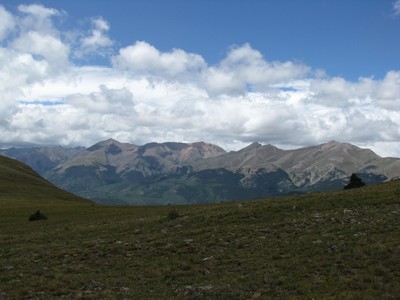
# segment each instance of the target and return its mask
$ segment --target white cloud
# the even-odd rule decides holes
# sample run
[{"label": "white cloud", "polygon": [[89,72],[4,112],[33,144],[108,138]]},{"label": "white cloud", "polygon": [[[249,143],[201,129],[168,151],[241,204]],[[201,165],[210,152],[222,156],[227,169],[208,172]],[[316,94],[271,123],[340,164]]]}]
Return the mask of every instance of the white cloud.
[{"label": "white cloud", "polygon": [[7,37],[10,32],[14,29],[15,23],[13,15],[7,11],[4,7],[0,5],[0,21],[1,19],[0,26],[0,41],[1,41]]},{"label": "white cloud", "polygon": [[[70,50],[69,46],[62,41],[62,34],[58,28],[53,24],[53,18],[58,18],[62,16],[61,12],[57,10],[34,4],[35,5],[19,5],[18,10],[19,14],[12,14],[0,6],[0,16],[2,20],[0,27],[0,40],[3,39],[8,47],[3,50],[9,51],[11,56],[16,56],[31,55],[35,62],[43,62],[43,65],[47,65],[47,71],[52,72],[59,70],[67,66],[69,62],[69,54]],[[28,69],[28,73],[32,73]],[[14,34],[10,35],[11,31]]]},{"label": "white cloud", "polygon": [[35,5],[19,5],[18,8],[19,11],[28,14],[34,15],[41,19],[46,19],[52,16],[60,14],[59,13],[59,11],[55,9],[51,8],[47,8],[41,5],[37,5],[33,4]]},{"label": "white cloud", "polygon": [[128,114],[129,115],[135,115],[135,111],[133,107],[133,100],[132,93],[125,88],[117,90],[115,89],[110,89],[103,85],[100,85],[100,92],[95,92],[88,95],[82,94],[76,94],[70,95],[66,97],[66,102],[74,107],[78,107],[88,113],[122,115]]},{"label": "white cloud", "polygon": [[188,53],[180,49],[174,49],[170,52],[162,53],[153,46],[143,41],[139,41],[132,45],[121,49],[120,48],[118,56],[112,57],[113,67],[124,70],[130,70],[138,74],[144,74],[166,76],[174,76],[190,72],[197,72],[205,67],[204,59],[199,54]]},{"label": "white cloud", "polygon": [[2,119],[2,124],[8,124],[8,120],[15,114],[17,110],[16,103],[17,99],[24,98],[23,87],[34,83],[44,78],[46,74],[46,70],[48,66],[46,62],[35,60],[31,54],[25,53],[20,53],[0,47],[0,78],[1,82],[0,87],[0,119]]},{"label": "white cloud", "polygon": [[[373,149],[384,155],[400,156],[400,70],[389,71],[383,79],[361,78],[354,82],[341,77],[330,77],[301,63],[290,61],[269,61],[257,50],[247,44],[231,47],[221,61],[210,66],[201,55],[177,49],[164,52],[142,40],[120,49],[111,57],[112,40],[108,36],[110,25],[101,17],[91,19],[91,30],[76,29],[75,39],[65,40],[67,33],[58,28],[53,21],[64,13],[39,5],[19,6],[19,14],[12,14],[0,6],[0,15],[9,17],[0,27],[0,34],[9,46],[0,47],[0,140],[2,144],[20,144],[24,143],[76,145],[88,146],[100,140],[112,137],[122,141],[140,144],[153,141],[205,141],[221,145],[229,150],[240,148],[253,141],[293,147],[312,145],[332,140],[345,141]],[[111,59],[112,65],[104,67],[74,64],[70,57],[87,62],[84,57],[97,52]]]},{"label": "white cloud", "polygon": [[19,28],[22,32],[31,31],[38,31],[43,34],[50,35],[58,35],[58,30],[54,26],[52,21],[52,17],[61,16],[61,12],[55,9],[51,8],[47,8],[41,5],[34,4],[32,5],[19,5],[18,9],[23,15],[19,18],[18,23]]},{"label": "white cloud", "polygon": [[378,105],[389,110],[400,111],[400,71],[389,71],[383,80],[379,82],[376,90],[374,95],[378,101],[377,104]]},{"label": "white cloud", "polygon": [[396,16],[400,16],[400,0],[397,0],[393,2],[393,9],[392,7],[393,15]]},{"label": "white cloud", "polygon": [[109,23],[101,17],[94,18],[90,21],[93,27],[89,32],[89,35],[82,37],[78,50],[76,51],[76,55],[79,57],[90,54],[91,55],[93,54],[103,56],[109,53],[110,48],[113,44],[113,41],[109,38],[107,34],[110,28]]},{"label": "white cloud", "polygon": [[30,53],[39,56],[39,60],[42,58],[49,63],[49,67],[54,71],[65,67],[69,62],[69,54],[70,50],[68,46],[64,44],[61,40],[53,36],[40,33],[36,31],[31,31],[22,35],[12,43],[13,48],[21,52]]},{"label": "white cloud", "polygon": [[232,48],[228,53],[226,58],[217,66],[209,68],[205,73],[205,79],[207,88],[212,95],[223,93],[231,94],[244,93],[249,89],[266,90],[270,89],[271,85],[276,84],[283,84],[304,77],[311,69],[304,65],[291,62],[268,62],[264,59],[259,51],[255,50],[247,43],[242,46]]}]

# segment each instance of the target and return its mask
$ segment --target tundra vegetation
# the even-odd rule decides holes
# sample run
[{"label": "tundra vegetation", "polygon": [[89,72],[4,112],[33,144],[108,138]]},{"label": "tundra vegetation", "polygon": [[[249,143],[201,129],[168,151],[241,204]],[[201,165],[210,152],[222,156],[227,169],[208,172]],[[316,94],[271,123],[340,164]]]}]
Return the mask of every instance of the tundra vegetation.
[{"label": "tundra vegetation", "polygon": [[[384,299],[397,298],[400,290],[400,221],[400,180],[353,189],[238,202],[185,206],[143,206],[129,207],[96,205],[42,183],[32,172],[27,178],[17,174],[4,178],[0,167],[0,298],[9,299],[34,298],[38,299],[69,298],[103,299],[108,298],[158,299],[173,298],[198,299],[303,298],[377,298]],[[48,219],[42,222],[29,222],[26,217],[37,209],[45,212]],[[24,186],[17,189],[16,185],[23,178]]]}]

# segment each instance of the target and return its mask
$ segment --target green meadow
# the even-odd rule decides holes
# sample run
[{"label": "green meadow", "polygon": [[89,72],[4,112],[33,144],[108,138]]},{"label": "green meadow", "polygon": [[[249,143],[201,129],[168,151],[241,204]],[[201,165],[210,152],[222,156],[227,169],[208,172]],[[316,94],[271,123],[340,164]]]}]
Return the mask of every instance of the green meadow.
[{"label": "green meadow", "polygon": [[[396,299],[400,292],[400,180],[350,190],[216,204],[184,206],[139,206],[129,207],[96,205],[55,188],[32,172],[27,174],[23,166],[10,160],[3,160],[0,169],[0,299],[80,299],[267,299],[271,298],[298,299],[344,298],[357,299]],[[27,221],[37,209],[47,216],[47,220]]]}]

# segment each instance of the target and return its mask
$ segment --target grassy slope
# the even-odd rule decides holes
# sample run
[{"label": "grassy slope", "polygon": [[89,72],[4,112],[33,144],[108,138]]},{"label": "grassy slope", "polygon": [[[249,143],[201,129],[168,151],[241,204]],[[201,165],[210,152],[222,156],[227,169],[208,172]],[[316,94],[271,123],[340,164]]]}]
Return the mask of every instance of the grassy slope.
[{"label": "grassy slope", "polygon": [[66,201],[71,203],[76,202],[89,202],[84,199],[60,189],[56,187],[41,177],[28,166],[11,158],[0,156],[0,205],[5,206],[15,206],[19,207],[24,206],[34,206],[38,204],[42,205],[49,204],[53,205],[58,202]]},{"label": "grassy slope", "polygon": [[[136,299],[192,298],[196,299],[213,298],[237,299],[262,298],[396,298],[400,290],[400,190],[400,181],[393,182],[352,190],[250,201],[208,205],[174,207],[182,217],[167,221],[168,212],[173,208],[168,206],[140,207],[112,207],[89,205],[83,202],[53,201],[51,195],[40,200],[27,189],[18,194],[18,199],[4,197],[4,186],[2,186],[0,218],[0,298],[52,298],[64,296],[71,298],[132,298]],[[28,216],[35,209],[40,209],[49,217],[46,221],[28,222]]]}]

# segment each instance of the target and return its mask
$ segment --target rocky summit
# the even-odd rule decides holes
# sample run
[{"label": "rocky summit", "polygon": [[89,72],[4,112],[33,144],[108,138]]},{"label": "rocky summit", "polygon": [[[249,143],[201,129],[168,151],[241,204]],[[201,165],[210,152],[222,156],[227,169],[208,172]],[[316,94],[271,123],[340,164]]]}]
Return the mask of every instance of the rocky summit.
[{"label": "rocky summit", "polygon": [[351,144],[333,141],[319,145],[291,150],[284,150],[271,145],[252,144],[238,151],[227,152],[219,146],[203,142],[189,143],[151,143],[140,146],[110,139],[98,143],[88,148],[38,148],[2,150],[1,154],[11,156],[28,164],[48,180],[62,188],[100,203],[127,205],[138,204],[166,204],[203,203],[250,199],[280,195],[337,189],[342,189],[352,173],[357,173],[366,184],[380,182],[400,176],[400,158],[382,158],[369,149],[363,149]]}]

